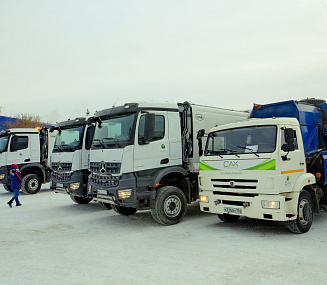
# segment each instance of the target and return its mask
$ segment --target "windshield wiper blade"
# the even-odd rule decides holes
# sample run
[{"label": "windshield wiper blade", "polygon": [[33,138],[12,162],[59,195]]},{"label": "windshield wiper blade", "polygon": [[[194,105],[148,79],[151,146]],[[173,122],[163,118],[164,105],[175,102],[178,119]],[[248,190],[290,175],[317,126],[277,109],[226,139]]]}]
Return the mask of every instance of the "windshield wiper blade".
[{"label": "windshield wiper blade", "polygon": [[[219,149],[222,151],[229,151],[231,155],[232,154],[236,155],[236,157],[240,158],[240,157],[236,152],[235,150],[225,149]],[[218,155],[221,157],[221,156],[219,153]]]},{"label": "windshield wiper blade", "polygon": [[120,145],[118,140],[115,138],[111,137],[108,137],[103,139],[104,140],[111,140],[115,142],[118,147],[121,147],[121,145]]},{"label": "windshield wiper blade", "polygon": [[250,148],[241,146],[236,146],[239,148],[243,149],[250,150],[253,155],[254,153],[257,157],[261,157],[259,155]]},{"label": "windshield wiper blade", "polygon": [[59,150],[61,153],[63,150],[60,145],[55,145],[54,148],[55,150]]},{"label": "windshield wiper blade", "polygon": [[62,148],[68,148],[69,150],[73,150],[72,146],[65,144],[61,145]]},{"label": "windshield wiper blade", "polygon": [[98,139],[94,139],[93,142],[98,142],[101,146],[103,149],[105,147],[102,140]]}]

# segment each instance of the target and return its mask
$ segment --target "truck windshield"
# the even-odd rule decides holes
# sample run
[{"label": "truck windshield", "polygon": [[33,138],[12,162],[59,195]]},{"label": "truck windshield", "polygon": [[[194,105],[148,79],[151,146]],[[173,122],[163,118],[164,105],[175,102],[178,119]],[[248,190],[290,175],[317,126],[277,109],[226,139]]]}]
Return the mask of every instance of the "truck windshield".
[{"label": "truck windshield", "polygon": [[235,155],[247,153],[255,153],[258,157],[258,153],[270,153],[275,152],[276,144],[277,126],[250,126],[252,127],[247,127],[231,129],[213,132],[209,133],[205,150],[204,155],[207,156],[212,156],[219,155],[217,156],[228,155]]},{"label": "truck windshield", "polygon": [[3,135],[5,136],[0,136],[0,153],[5,152],[7,149],[9,137],[9,135]]},{"label": "truck windshield", "polygon": [[76,150],[81,149],[83,135],[84,127],[83,125],[72,126],[60,128],[60,130],[57,135],[55,143],[53,152],[72,152]]},{"label": "truck windshield", "polygon": [[132,114],[128,114],[117,116],[100,118],[102,119],[101,123],[97,123],[92,146],[94,148],[122,148],[130,143],[133,126],[135,115],[134,113]]}]

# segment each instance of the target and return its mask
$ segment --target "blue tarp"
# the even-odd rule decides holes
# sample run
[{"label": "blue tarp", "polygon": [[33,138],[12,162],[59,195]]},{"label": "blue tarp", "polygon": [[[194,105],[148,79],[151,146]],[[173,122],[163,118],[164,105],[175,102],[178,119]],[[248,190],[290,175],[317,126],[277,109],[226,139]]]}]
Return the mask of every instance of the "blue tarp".
[{"label": "blue tarp", "polygon": [[327,105],[323,104],[319,105],[319,109],[315,106],[310,104],[297,102],[292,100],[287,101],[258,106],[254,106],[251,115],[252,118],[260,118],[283,117],[288,117],[297,118],[300,124],[301,128],[305,151],[306,155],[317,152],[318,149],[322,147],[325,148],[326,144],[325,139],[322,139],[320,132],[321,125],[323,121],[323,117],[326,117]]},{"label": "blue tarp", "polygon": [[4,130],[9,128],[8,124],[17,122],[18,119],[10,117],[2,116],[0,116],[0,131]]}]

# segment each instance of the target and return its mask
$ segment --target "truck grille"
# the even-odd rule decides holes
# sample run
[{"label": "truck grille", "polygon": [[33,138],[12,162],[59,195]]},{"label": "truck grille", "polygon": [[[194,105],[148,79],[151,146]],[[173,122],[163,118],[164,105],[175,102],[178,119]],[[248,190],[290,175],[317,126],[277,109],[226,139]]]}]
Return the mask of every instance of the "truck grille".
[{"label": "truck grille", "polygon": [[116,163],[94,162],[90,162],[90,169],[92,173],[96,173],[104,175],[115,174],[119,174],[120,172],[121,167],[121,163]]},{"label": "truck grille", "polygon": [[91,176],[90,180],[92,184],[99,186],[110,187],[117,187],[119,183],[119,177],[111,176],[113,175],[99,175],[95,173],[92,173]]},{"label": "truck grille", "polygon": [[72,173],[68,173],[52,172],[51,174],[51,178],[53,181],[62,182],[70,181],[71,179]]},{"label": "truck grille", "polygon": [[256,189],[257,187],[258,180],[254,179],[211,179],[212,184],[213,182],[213,187],[217,188],[230,189],[230,190],[235,189]]},{"label": "truck grille", "polygon": [[57,171],[71,171],[72,169],[72,163],[68,163],[56,162],[52,162],[51,166],[52,168],[52,170]]}]

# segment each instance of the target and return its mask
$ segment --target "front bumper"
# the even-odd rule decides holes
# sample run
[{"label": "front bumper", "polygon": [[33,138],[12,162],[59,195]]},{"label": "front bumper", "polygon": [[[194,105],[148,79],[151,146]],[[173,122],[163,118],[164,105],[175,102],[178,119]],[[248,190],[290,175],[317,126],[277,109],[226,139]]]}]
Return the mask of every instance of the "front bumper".
[{"label": "front bumper", "polygon": [[[148,191],[148,187],[137,187],[136,177],[131,173],[121,175],[114,187],[109,186],[108,177],[104,175],[102,176],[97,174],[96,179],[91,174],[89,177],[89,189],[88,195],[94,199],[92,200],[101,202],[108,203],[125,207],[130,207],[138,209],[145,208],[142,201],[150,199],[151,194],[152,193]],[[131,191],[131,197],[123,199],[118,197],[118,190],[124,190],[129,188]]]},{"label": "front bumper", "polygon": [[1,168],[0,166],[0,183],[3,184],[7,184],[7,185],[11,183],[9,175],[9,170],[6,166],[2,166]]},{"label": "front bumper", "polygon": [[[67,173],[57,172],[53,171],[51,175],[51,184],[50,188],[56,193],[60,193],[67,194],[75,196],[83,197],[87,197],[87,181],[83,181],[83,176],[84,178],[82,171],[77,171],[69,173],[65,172]],[[72,189],[71,190],[70,185],[74,183],[79,183],[79,187],[76,189]]]},{"label": "front bumper", "polygon": [[[252,197],[248,196],[235,195],[216,195],[209,191],[202,191],[199,196],[207,196],[209,201],[207,202],[200,202],[200,207],[201,211],[219,214],[227,214],[243,216],[251,218],[278,221],[285,221],[295,219],[297,214],[297,201],[296,197],[289,197],[286,200],[284,195],[265,195],[259,194]],[[263,208],[262,201],[274,201],[275,203],[279,203],[279,208],[275,209]]]}]

